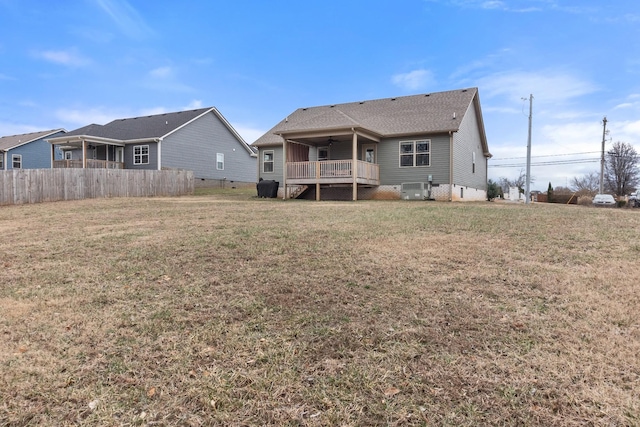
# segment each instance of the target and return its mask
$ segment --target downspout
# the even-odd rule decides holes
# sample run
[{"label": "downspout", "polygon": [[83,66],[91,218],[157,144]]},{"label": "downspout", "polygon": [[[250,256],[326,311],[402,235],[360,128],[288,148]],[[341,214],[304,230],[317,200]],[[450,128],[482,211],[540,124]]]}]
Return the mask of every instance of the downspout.
[{"label": "downspout", "polygon": [[158,170],[161,170],[161,162],[162,164],[161,155],[161,147],[163,139],[164,138],[156,138],[157,146],[157,156]]},{"label": "downspout", "polygon": [[450,155],[449,176],[449,201],[453,201],[453,146],[453,132],[449,130],[450,146]]}]

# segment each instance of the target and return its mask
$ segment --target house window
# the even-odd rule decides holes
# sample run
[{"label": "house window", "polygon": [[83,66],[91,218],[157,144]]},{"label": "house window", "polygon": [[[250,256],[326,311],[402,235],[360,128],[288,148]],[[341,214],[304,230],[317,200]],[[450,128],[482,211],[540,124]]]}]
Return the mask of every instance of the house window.
[{"label": "house window", "polygon": [[329,147],[318,147],[318,161],[325,161],[329,159]]},{"label": "house window", "polygon": [[134,165],[149,164],[149,145],[142,145],[133,147],[134,153]]},{"label": "house window", "polygon": [[4,168],[4,153],[1,153],[0,151],[0,170],[3,170]]},{"label": "house window", "polygon": [[17,154],[13,154],[15,155],[12,155],[12,165],[13,169],[21,169],[22,167],[22,155]]},{"label": "house window", "polygon": [[275,151],[272,150],[268,151],[264,151],[263,154],[263,172],[266,173],[270,173],[274,172],[274,152]]},{"label": "house window", "polygon": [[400,167],[430,166],[430,140],[420,140],[416,141],[401,141],[399,147]]},{"label": "house window", "polygon": [[216,158],[217,158],[217,162],[216,164],[217,170],[224,170],[224,154],[222,153],[217,153]]},{"label": "house window", "polygon": [[72,160],[72,152],[70,151],[65,151],[64,154],[64,160]]}]

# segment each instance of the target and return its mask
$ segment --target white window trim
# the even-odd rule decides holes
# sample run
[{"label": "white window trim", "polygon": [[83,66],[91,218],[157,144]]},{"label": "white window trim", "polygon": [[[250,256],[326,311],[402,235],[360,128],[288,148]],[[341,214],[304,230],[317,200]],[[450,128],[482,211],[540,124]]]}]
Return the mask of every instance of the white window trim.
[{"label": "white window trim", "polygon": [[[265,150],[264,152],[263,150],[262,167],[262,172],[265,173],[274,173],[275,171],[275,154],[274,150]],[[270,162],[271,166],[272,164],[271,171],[266,171],[265,168],[265,164]],[[265,158],[267,153],[271,153],[271,160],[265,162]]]},{"label": "white window trim", "polygon": [[[12,169],[22,169],[22,155],[20,154],[12,154],[11,162],[12,166]],[[16,158],[19,163],[19,166],[17,167],[15,166],[16,160]]]},{"label": "white window trim", "polygon": [[[149,145],[135,145],[137,146],[133,146],[133,164],[136,165],[142,165],[149,164],[150,154],[150,152]],[[146,154],[143,154],[143,150],[146,146]],[[136,154],[136,149],[140,149],[140,153]],[[146,157],[146,162],[142,160]],[[139,161],[136,160],[139,158]]]},{"label": "white window trim", "polygon": [[[407,140],[399,141],[398,149],[399,155],[399,168],[420,167],[431,167],[431,139],[420,139],[418,140]],[[429,158],[429,161],[427,165],[417,165],[417,154],[428,154]],[[429,149],[425,152],[417,153],[416,147],[418,143],[427,143]],[[408,156],[412,154],[412,165],[402,166],[402,156]],[[412,153],[402,153],[402,144],[412,144],[413,149]]]},{"label": "white window trim", "polygon": [[224,153],[216,153],[216,169],[219,170],[224,170]]}]

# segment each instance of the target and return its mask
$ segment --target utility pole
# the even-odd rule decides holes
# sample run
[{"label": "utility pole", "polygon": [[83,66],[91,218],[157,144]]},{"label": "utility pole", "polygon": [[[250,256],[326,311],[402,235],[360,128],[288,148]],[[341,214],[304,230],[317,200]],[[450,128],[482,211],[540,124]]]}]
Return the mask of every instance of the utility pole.
[{"label": "utility pole", "polygon": [[525,197],[525,204],[529,204],[531,198],[530,193],[531,171],[531,146],[532,124],[532,106],[533,96],[534,95],[530,94],[529,101],[529,111],[528,134],[527,153],[526,174]]},{"label": "utility pole", "polygon": [[607,120],[606,115],[603,119],[603,134],[602,141],[601,162],[600,175],[599,190],[599,194],[603,194],[604,192],[604,176],[605,154],[605,146],[606,128]]}]

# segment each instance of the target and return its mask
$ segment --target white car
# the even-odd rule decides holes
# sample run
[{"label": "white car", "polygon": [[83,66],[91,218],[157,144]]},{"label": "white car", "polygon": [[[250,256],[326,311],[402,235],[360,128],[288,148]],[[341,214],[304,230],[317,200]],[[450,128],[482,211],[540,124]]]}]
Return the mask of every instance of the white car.
[{"label": "white car", "polygon": [[609,194],[598,194],[594,197],[592,202],[594,206],[615,206],[616,202],[613,196]]}]

